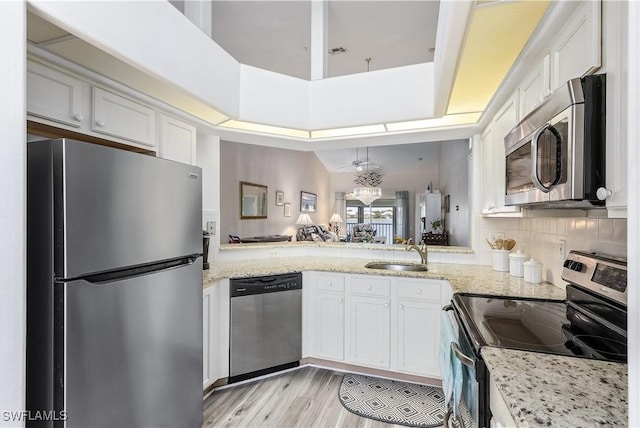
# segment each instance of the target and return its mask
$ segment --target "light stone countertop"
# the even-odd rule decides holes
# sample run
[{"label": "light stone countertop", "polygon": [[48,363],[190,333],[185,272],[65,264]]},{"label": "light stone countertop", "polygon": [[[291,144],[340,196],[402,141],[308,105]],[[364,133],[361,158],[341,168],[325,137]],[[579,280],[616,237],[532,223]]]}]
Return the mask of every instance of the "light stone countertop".
[{"label": "light stone countertop", "polygon": [[626,364],[547,354],[489,347],[485,347],[480,351],[492,377],[518,427],[580,427],[609,425],[614,426],[627,426],[628,420],[627,384],[628,380]]},{"label": "light stone countertop", "polygon": [[231,278],[257,276],[300,271],[313,271],[392,276],[448,280],[451,285],[453,293],[468,292],[483,294],[563,300],[565,296],[565,290],[548,283],[536,284],[527,283],[523,279],[510,276],[508,272],[497,272],[492,270],[490,266],[461,264],[437,263],[429,263],[427,272],[394,271],[373,269],[369,269],[364,266],[374,260],[359,258],[305,256],[296,257],[219,261],[212,263],[211,269],[203,271],[203,283],[205,288],[211,285],[214,281],[225,278]]},{"label": "light stone countertop", "polygon": [[[402,244],[357,243],[335,242],[294,241],[292,242],[276,242],[233,244],[221,244],[219,250],[222,252],[232,252],[253,249],[295,248],[335,248],[342,249],[392,251],[405,251],[406,245]],[[470,247],[428,245],[429,252],[440,253],[467,254],[474,253]]]}]

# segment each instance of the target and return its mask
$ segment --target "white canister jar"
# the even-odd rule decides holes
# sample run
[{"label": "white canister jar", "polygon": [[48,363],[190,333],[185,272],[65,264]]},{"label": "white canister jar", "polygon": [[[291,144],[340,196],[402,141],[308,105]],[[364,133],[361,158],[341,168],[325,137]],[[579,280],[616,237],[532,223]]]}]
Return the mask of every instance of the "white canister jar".
[{"label": "white canister jar", "polygon": [[520,250],[509,254],[509,271],[511,276],[518,277],[524,277],[524,265],[523,267],[524,262],[528,260],[529,256],[525,254]]},{"label": "white canister jar", "polygon": [[494,271],[509,272],[509,250],[492,250],[492,267]]},{"label": "white canister jar", "polygon": [[542,282],[542,264],[534,259],[530,259],[530,260],[523,263],[524,273],[524,281],[532,283],[538,284]]}]

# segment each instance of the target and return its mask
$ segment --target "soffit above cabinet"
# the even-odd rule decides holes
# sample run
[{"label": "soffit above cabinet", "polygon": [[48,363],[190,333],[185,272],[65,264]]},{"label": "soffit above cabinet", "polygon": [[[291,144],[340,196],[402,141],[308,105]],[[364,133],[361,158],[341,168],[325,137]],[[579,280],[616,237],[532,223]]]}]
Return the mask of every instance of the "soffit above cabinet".
[{"label": "soffit above cabinet", "polygon": [[[305,89],[305,81],[241,64],[230,57],[224,63],[228,69],[223,76],[210,75],[210,82],[201,82],[204,71],[197,68],[198,58],[194,58],[194,64],[175,64],[176,75],[187,76],[183,68],[193,67],[191,81],[176,82],[158,73],[148,64],[138,64],[130,57],[98,43],[99,48],[94,44],[92,27],[86,23],[79,29],[71,19],[69,27],[79,38],[61,29],[70,11],[52,8],[49,2],[31,1],[29,10],[47,17],[54,25],[32,13],[28,14],[27,38],[37,46],[172,105],[213,125],[219,125],[230,117],[229,127],[221,126],[231,132],[247,132],[255,134],[282,136],[296,140],[331,140],[370,135],[389,135],[414,133],[453,128],[463,125],[475,125],[482,111],[478,105],[485,106],[494,93],[487,94],[470,109],[457,108],[455,98],[448,102],[449,110],[461,114],[437,119],[433,108],[434,86],[438,86],[438,67],[424,62],[407,66],[343,76],[306,83],[311,89]],[[463,67],[457,51],[453,50],[445,56],[449,63],[456,64],[456,79],[453,94],[462,83]],[[465,33],[474,23],[461,15],[452,31]],[[329,2],[329,13],[348,9],[353,2]],[[147,4],[166,17],[171,14],[163,5],[152,2]],[[398,9],[416,7],[418,2],[379,2],[397,4]],[[206,91],[195,91],[193,80],[210,85]],[[196,30],[191,22],[176,22],[176,28]],[[284,92],[279,93],[268,82],[283,82]],[[369,33],[375,20],[363,13],[361,20],[368,22]],[[477,83],[483,73],[477,67],[478,73],[467,78]],[[399,51],[411,49],[392,38]],[[532,15],[530,27],[535,28],[540,17]],[[503,49],[498,39],[495,46],[484,47],[499,51]],[[512,2],[497,2],[492,8],[507,6]],[[486,4],[473,3],[473,9],[488,8]],[[330,115],[332,111],[340,108],[349,113]],[[164,52],[169,53],[178,46],[164,46]],[[321,100],[316,103],[308,99],[312,95]],[[283,23],[276,20],[271,23],[278,28]],[[505,61],[504,74],[512,64]],[[386,29],[380,24],[379,33],[384,35]],[[252,92],[256,86],[262,89],[257,95]],[[352,23],[342,27],[361,28]],[[246,82],[254,84],[251,90],[247,89]],[[408,72],[411,79],[401,78]],[[229,94],[231,98],[214,95]],[[380,5],[378,15],[385,9]],[[169,55],[165,62],[172,63]],[[424,69],[427,73],[415,73]],[[222,54],[229,55],[217,47]],[[351,101],[354,108],[348,108]]]}]

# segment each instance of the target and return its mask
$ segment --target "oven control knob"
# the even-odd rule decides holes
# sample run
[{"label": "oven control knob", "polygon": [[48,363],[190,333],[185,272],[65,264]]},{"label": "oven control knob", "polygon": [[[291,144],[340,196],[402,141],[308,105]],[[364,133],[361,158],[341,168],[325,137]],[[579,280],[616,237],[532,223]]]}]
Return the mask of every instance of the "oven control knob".
[{"label": "oven control knob", "polygon": [[582,271],[583,265],[582,263],[578,262],[573,262],[573,264],[570,268],[575,271],[578,272]]}]

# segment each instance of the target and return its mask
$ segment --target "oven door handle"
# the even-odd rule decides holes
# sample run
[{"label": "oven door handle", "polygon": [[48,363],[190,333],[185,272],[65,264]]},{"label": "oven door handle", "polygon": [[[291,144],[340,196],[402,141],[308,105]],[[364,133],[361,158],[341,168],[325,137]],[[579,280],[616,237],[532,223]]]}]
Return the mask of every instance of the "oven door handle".
[{"label": "oven door handle", "polygon": [[474,369],[475,367],[475,360],[464,354],[457,343],[453,342],[451,342],[451,350],[457,359],[458,358],[461,362],[461,363],[470,368]]}]

